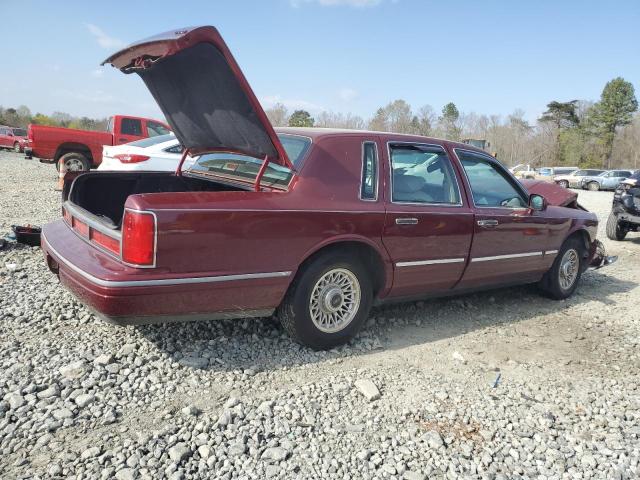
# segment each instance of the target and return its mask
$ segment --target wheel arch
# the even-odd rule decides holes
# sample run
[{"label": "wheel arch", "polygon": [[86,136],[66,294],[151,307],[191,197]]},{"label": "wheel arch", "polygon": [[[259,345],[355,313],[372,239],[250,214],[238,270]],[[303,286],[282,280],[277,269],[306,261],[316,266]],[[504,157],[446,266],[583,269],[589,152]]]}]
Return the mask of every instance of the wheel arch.
[{"label": "wheel arch", "polygon": [[90,162],[93,163],[93,155],[91,149],[86,145],[81,143],[73,142],[66,142],[60,145],[59,145],[54,156],[54,161],[59,161],[60,157],[68,153],[79,153],[85,155]]},{"label": "wheel arch", "polygon": [[376,243],[365,237],[353,236],[345,236],[327,240],[314,246],[313,248],[306,252],[299,264],[298,268],[294,274],[291,283],[295,281],[297,276],[303,271],[305,267],[321,256],[335,251],[343,252],[347,251],[351,252],[359,258],[372,276],[374,289],[374,297],[383,296],[389,290],[392,283],[392,278],[393,272],[391,266],[391,261],[387,253],[379,246]]}]

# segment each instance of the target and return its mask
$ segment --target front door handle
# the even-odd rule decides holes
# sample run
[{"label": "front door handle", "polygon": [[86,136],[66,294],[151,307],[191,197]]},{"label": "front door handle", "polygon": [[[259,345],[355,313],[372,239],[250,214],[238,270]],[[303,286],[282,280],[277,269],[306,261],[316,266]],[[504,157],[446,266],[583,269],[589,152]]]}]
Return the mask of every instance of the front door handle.
[{"label": "front door handle", "polygon": [[418,219],[416,218],[411,217],[408,217],[404,218],[396,218],[394,222],[398,225],[414,225],[418,224]]},{"label": "front door handle", "polygon": [[477,222],[478,226],[485,227],[493,227],[497,226],[499,222],[497,220],[493,219],[489,219],[485,220],[478,220]]}]

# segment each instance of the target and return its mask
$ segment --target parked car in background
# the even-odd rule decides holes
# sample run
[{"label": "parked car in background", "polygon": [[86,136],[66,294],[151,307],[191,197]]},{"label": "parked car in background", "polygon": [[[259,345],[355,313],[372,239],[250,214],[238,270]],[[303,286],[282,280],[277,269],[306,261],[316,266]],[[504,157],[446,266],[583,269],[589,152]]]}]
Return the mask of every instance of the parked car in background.
[{"label": "parked car in background", "polygon": [[63,197],[63,218],[43,227],[42,246],[48,266],[73,293],[102,316],[117,324],[277,315],[292,338],[314,349],[327,349],[347,342],[359,331],[374,303],[437,295],[446,295],[513,284],[537,283],[545,294],[560,300],[574,293],[582,273],[590,265],[601,266],[605,258],[596,238],[598,217],[577,205],[577,194],[541,181],[529,181],[528,189],[493,157],[469,145],[430,138],[389,133],[310,128],[284,128],[275,130],[217,30],[210,26],[170,31],[127,47],[106,60],[122,71],[138,74],[150,88],[180,141],[197,159],[190,167],[171,172],[93,172],[67,177]]},{"label": "parked car in background", "polygon": [[127,143],[144,138],[168,134],[172,130],[168,125],[160,121],[139,117],[118,115],[111,117],[106,131],[102,132],[55,127],[31,124],[28,128],[29,147],[25,151],[26,156],[39,158],[42,163],[57,163],[62,158],[67,171],[87,171],[91,168],[99,166],[102,160],[103,146],[107,145],[111,146]]},{"label": "parked car in background", "polygon": [[565,188],[580,188],[581,186],[582,179],[587,176],[596,176],[601,174],[605,170],[591,169],[580,169],[568,174],[555,176],[553,179],[555,183]]},{"label": "parked car in background", "polygon": [[26,129],[6,126],[0,126],[0,148],[9,148],[18,153],[25,150],[24,149],[27,144],[27,134]]},{"label": "parked car in background", "polygon": [[103,147],[102,162],[97,169],[101,171],[156,171],[175,172],[183,152],[183,147],[173,133],[140,140],[123,145]]},{"label": "parked car in background", "polygon": [[562,166],[564,167],[541,167],[538,171],[538,176],[548,177],[552,177],[560,175],[566,175],[570,174],[578,169],[578,167],[568,167]]},{"label": "parked car in background", "polygon": [[636,171],[626,179],[625,179],[617,186],[613,197],[612,208],[606,224],[606,233],[608,238],[612,240],[623,241],[629,232],[640,232],[640,171]]},{"label": "parked car in background", "polygon": [[601,190],[615,190],[622,181],[631,176],[633,172],[629,170],[610,170],[601,173],[595,176],[586,176],[581,179],[581,188],[594,191]]}]

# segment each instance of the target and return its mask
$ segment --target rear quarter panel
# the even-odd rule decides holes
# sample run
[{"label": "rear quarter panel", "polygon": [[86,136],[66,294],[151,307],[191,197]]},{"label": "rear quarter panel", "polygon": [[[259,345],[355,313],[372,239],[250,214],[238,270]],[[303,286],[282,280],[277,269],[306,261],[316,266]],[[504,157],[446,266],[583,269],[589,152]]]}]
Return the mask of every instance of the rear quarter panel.
[{"label": "rear quarter panel", "polygon": [[91,151],[95,166],[101,162],[103,145],[112,145],[113,141],[113,135],[108,132],[89,131],[37,125],[32,125],[32,140],[33,156],[44,159],[54,159],[59,147],[64,144],[76,144],[85,146]]},{"label": "rear quarter panel", "polygon": [[312,146],[300,175],[294,179],[289,192],[262,192],[246,191],[224,192],[192,192],[137,195],[129,197],[126,207],[154,211],[158,218],[157,266],[173,274],[218,275],[291,271],[291,279],[302,262],[320,248],[341,241],[359,241],[376,249],[385,262],[389,262],[381,240],[385,214],[381,199],[377,203],[358,200],[361,170],[361,141],[342,137],[322,138]]}]

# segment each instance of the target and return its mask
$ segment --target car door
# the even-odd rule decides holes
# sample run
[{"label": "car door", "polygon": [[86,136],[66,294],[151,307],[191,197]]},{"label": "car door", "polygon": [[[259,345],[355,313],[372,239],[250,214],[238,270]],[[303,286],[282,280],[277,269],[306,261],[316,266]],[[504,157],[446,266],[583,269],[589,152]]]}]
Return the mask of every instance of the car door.
[{"label": "car door", "polygon": [[609,189],[615,189],[620,183],[631,175],[631,171],[613,171],[611,177],[608,182],[607,187]]},{"label": "car door", "polygon": [[492,157],[476,152],[456,149],[455,152],[464,170],[474,213],[474,232],[468,265],[463,277],[458,287],[462,289],[482,286],[518,283],[537,280],[543,271],[548,268],[548,262],[544,255],[554,255],[556,252],[546,252],[548,233],[548,221],[544,213],[528,208],[528,194],[522,185],[516,180]]},{"label": "car door", "polygon": [[115,140],[115,144],[122,144],[145,138],[145,134],[143,132],[142,120],[138,118],[124,117],[119,118],[120,123],[120,127],[117,131],[119,132]]},{"label": "car door", "polygon": [[383,242],[393,261],[394,269],[393,285],[389,297],[412,297],[451,289],[461,278],[468,257],[473,227],[473,212],[465,203],[458,174],[443,146],[426,144],[390,141],[387,145],[386,154],[387,177],[386,210]]}]

